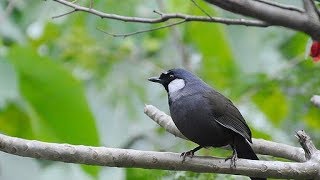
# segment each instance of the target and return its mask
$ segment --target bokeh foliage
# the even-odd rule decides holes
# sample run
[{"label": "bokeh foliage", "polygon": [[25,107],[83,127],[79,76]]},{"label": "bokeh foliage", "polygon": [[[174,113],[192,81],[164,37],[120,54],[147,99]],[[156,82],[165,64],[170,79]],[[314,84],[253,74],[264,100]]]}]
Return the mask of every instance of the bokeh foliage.
[{"label": "bokeh foliage", "polygon": [[[69,9],[50,1],[39,2],[35,1],[18,2],[14,4],[13,11],[5,16],[5,9],[11,1],[0,1],[0,132],[14,136],[55,142],[90,145],[103,145],[111,147],[122,147],[148,150],[181,152],[193,148],[195,144],[177,139],[162,130],[143,114],[143,105],[150,102],[168,113],[167,98],[163,89],[146,81],[148,77],[157,75],[163,70],[182,66],[196,73],[211,85],[234,101],[246,118],[255,138],[263,138],[285,143],[298,145],[293,135],[296,130],[304,129],[314,138],[314,142],[319,146],[320,111],[310,103],[311,95],[319,93],[320,79],[316,77],[320,65],[312,62],[306,55],[309,37],[301,33],[278,28],[257,28],[204,23],[188,23],[169,29],[151,32],[125,38],[113,38],[97,30],[97,28],[116,33],[126,33],[160,26],[134,23],[126,23],[102,19],[86,13],[76,13],[55,20],[50,17],[69,11]],[[55,172],[55,169],[78,166],[61,164],[45,166],[40,163],[40,167],[52,170],[54,172],[38,170],[28,178],[56,179],[55,175],[59,174],[64,177],[68,174],[77,173],[77,179],[103,179],[107,178],[124,179],[186,179],[199,178],[233,179],[239,176],[190,173],[155,170],[83,167],[90,177],[80,169]],[[203,15],[201,11],[191,3],[180,0],[166,1],[113,1],[94,0],[94,7],[102,11],[132,16],[155,17],[151,10],[160,8],[164,11]],[[199,1],[200,6],[213,16],[234,16]],[[199,151],[204,155],[227,156],[230,152],[217,149]],[[5,173],[0,176],[14,178],[21,177],[12,166],[8,165]],[[10,159],[10,161],[18,163],[24,159]],[[84,6],[90,1],[77,1]],[[18,172],[27,172],[33,165]]]}]

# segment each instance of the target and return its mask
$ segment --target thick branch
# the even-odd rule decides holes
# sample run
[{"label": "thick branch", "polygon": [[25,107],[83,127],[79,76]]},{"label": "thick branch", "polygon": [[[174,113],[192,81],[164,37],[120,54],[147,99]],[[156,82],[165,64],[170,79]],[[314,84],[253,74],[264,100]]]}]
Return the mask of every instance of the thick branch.
[{"label": "thick branch", "polygon": [[309,179],[316,176],[318,172],[318,164],[310,161],[303,163],[294,163],[274,161],[270,162],[266,161],[258,161],[241,159],[237,160],[237,168],[230,168],[230,162],[223,159],[210,157],[193,157],[192,159],[188,158],[182,164],[180,154],[175,153],[161,152],[143,151],[124,149],[97,147],[88,147],[90,146],[49,143],[27,140],[8,136],[0,134],[0,150],[7,153],[27,157],[72,163],[116,167],[130,167],[152,169],[180,170],[187,171],[215,173],[238,174],[248,176],[283,178],[292,178]]},{"label": "thick branch", "polygon": [[296,11],[302,13],[306,12],[304,10],[294,6],[281,4],[273,1],[265,0],[254,0],[257,1],[273,6],[278,7],[284,9]]},{"label": "thick branch", "polygon": [[[252,146],[255,152],[259,154],[275,156],[273,157],[279,157],[291,160],[300,162],[304,162],[305,161],[303,149],[287,145],[269,141],[260,139],[253,139],[253,143]],[[169,116],[155,107],[151,105],[146,105],[144,109],[145,114],[146,114],[153,120],[161,126],[167,131],[174,135],[183,139],[187,139],[186,137],[182,135],[173,122],[170,116]]]},{"label": "thick branch", "polygon": [[253,138],[252,140],[253,142],[252,147],[255,152],[259,154],[265,155],[269,155],[274,157],[278,157],[294,161],[299,162],[305,162],[306,160],[304,156],[305,153],[303,149],[301,148],[296,147],[280,143],[269,141],[261,139],[257,139]]},{"label": "thick branch", "polygon": [[198,16],[194,16],[183,14],[178,13],[172,14],[161,13],[159,18],[145,18],[135,17],[123,16],[114,14],[110,14],[99,11],[94,9],[81,6],[65,0],[52,0],[54,1],[72,8],[75,10],[71,12],[76,12],[80,11],[89,13],[100,17],[101,18],[112,19],[127,22],[149,23],[150,24],[165,22],[171,19],[181,19],[187,21],[209,22],[221,23],[229,25],[239,25],[252,26],[265,27],[269,26],[268,24],[262,21],[255,20],[235,19],[226,18],[212,17]]},{"label": "thick branch", "polygon": [[204,0],[212,4],[231,12],[251,17],[261,20],[268,23],[272,25],[276,25],[285,27],[304,32],[308,34],[315,39],[320,39],[320,22],[311,21],[306,13],[304,13],[287,9],[258,1],[252,0],[210,0]]}]

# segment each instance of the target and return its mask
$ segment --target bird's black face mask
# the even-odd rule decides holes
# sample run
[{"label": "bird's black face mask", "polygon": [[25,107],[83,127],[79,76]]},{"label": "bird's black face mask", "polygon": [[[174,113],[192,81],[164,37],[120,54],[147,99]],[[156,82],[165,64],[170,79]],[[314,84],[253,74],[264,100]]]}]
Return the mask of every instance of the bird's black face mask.
[{"label": "bird's black face mask", "polygon": [[168,87],[169,83],[175,79],[176,79],[176,77],[172,72],[168,71],[164,72],[159,76],[161,77],[154,77],[148,78],[149,81],[159,83],[163,85],[167,92],[168,92]]}]

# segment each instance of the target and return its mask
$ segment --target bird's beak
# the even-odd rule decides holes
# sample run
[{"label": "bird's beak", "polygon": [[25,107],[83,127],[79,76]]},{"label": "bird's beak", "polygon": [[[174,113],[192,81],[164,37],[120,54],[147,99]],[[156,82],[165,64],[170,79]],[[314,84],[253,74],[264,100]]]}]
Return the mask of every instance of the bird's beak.
[{"label": "bird's beak", "polygon": [[152,77],[147,79],[150,80],[148,81],[159,83],[161,84],[162,82],[162,80],[157,77]]}]

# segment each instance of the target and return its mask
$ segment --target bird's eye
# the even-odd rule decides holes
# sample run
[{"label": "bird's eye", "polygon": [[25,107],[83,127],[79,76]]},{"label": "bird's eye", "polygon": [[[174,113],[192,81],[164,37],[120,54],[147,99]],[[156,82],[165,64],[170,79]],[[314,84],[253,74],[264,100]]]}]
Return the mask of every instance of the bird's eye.
[{"label": "bird's eye", "polygon": [[174,78],[174,74],[173,76],[171,73],[170,78]]}]

